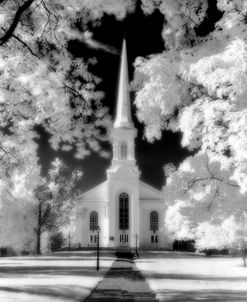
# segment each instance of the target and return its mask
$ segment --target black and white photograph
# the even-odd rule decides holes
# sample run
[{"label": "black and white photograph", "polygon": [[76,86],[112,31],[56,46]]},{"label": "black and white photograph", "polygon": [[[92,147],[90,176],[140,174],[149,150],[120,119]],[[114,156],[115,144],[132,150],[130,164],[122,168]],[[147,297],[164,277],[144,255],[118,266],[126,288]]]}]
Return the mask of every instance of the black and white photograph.
[{"label": "black and white photograph", "polygon": [[247,0],[0,0],[0,302],[199,302],[247,302]]}]

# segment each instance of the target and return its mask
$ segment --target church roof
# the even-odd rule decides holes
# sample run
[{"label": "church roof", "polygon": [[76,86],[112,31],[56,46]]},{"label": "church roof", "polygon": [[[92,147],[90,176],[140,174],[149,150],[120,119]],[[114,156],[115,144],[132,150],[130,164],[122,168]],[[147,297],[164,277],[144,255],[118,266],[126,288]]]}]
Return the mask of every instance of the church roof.
[{"label": "church roof", "polygon": [[78,199],[81,200],[88,201],[86,200],[103,201],[107,201],[108,199],[108,181],[104,181],[98,185],[84,192],[80,195]]},{"label": "church roof", "polygon": [[[93,203],[97,202],[99,203],[108,201],[109,199],[108,187],[109,183],[108,181],[104,181],[104,182],[81,194],[78,199],[80,201],[79,204],[87,202]],[[142,181],[139,181],[139,197],[140,201],[146,201],[144,200],[155,201],[163,201],[163,193],[155,188]]]},{"label": "church roof", "polygon": [[114,124],[114,128],[132,128],[134,127],[131,115],[130,97],[129,92],[129,86],[128,67],[127,54],[126,45],[126,41],[124,40],[123,42],[121,56],[121,61],[120,74],[118,88],[117,108],[117,112]]},{"label": "church roof", "polygon": [[161,191],[146,183],[142,181],[139,181],[140,191],[139,190],[140,197],[139,195],[140,200],[163,200],[163,195],[162,191]]}]

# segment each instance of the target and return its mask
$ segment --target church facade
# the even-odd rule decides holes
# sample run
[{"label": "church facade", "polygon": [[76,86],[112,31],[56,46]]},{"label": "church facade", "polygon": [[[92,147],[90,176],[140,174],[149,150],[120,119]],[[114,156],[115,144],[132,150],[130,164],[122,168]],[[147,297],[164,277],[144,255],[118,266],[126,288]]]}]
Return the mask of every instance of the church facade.
[{"label": "church facade", "polygon": [[107,180],[99,185],[81,195],[78,201],[76,222],[75,239],[82,247],[88,247],[97,245],[97,229],[100,228],[100,246],[105,247],[118,248],[123,247],[127,248],[160,249],[171,249],[172,243],[168,237],[164,225],[165,204],[163,193],[140,180],[140,172],[136,164],[135,155],[135,139],[137,134],[137,130],[134,126],[131,115],[129,92],[129,86],[126,45],[124,40],[122,51],[117,103],[117,112],[114,124],[112,135],[113,156],[111,165],[107,171]]}]

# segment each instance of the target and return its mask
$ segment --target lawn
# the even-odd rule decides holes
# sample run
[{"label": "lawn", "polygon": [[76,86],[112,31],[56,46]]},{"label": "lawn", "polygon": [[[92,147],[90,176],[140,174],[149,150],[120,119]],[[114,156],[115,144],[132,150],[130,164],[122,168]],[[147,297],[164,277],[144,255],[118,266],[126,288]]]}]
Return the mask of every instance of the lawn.
[{"label": "lawn", "polygon": [[44,302],[67,301],[81,301],[90,294],[91,291],[102,278],[104,274],[111,265],[114,259],[113,253],[101,253],[100,271],[96,271],[96,267],[95,252],[84,251],[83,252],[59,253],[55,253],[38,257],[20,257],[0,258],[0,302],[12,302],[16,301],[25,302]]},{"label": "lawn", "polygon": [[[121,262],[114,264],[119,266],[112,271],[112,275],[106,277],[107,286],[114,292],[122,291],[126,293],[133,292],[137,295],[145,288],[153,290],[160,301],[173,302],[193,302],[197,301],[210,302],[216,301],[241,302],[247,301],[247,268],[242,267],[242,258],[220,257],[204,257],[194,254],[163,252],[140,252],[140,258],[135,261],[137,265]],[[95,253],[88,251],[83,252],[57,253],[36,257],[20,257],[0,258],[0,301],[7,302],[28,302],[83,301],[103,278],[104,275],[114,260],[113,252],[101,252],[101,268],[98,273],[95,268],[96,264]],[[149,283],[145,286],[139,273],[129,274],[136,266]],[[133,266],[129,271],[125,265]]]},{"label": "lawn", "polygon": [[156,297],[161,301],[178,302],[187,301],[185,302],[200,301],[206,302],[221,301],[228,301],[232,302],[239,301],[247,301],[247,268],[242,267],[242,258],[218,257],[204,257],[196,255],[192,255],[183,253],[155,252],[145,253],[140,253],[140,259],[136,261],[136,265],[145,277],[151,289],[156,292]]}]

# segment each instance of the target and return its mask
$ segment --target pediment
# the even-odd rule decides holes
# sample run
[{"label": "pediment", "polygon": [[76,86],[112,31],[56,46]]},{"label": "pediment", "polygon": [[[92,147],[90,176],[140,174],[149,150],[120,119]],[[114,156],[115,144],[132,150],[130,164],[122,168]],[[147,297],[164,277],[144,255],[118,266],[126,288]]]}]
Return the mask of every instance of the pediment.
[{"label": "pediment", "polygon": [[139,182],[140,188],[140,200],[162,200],[163,198],[163,193],[155,188],[141,181]]},{"label": "pediment", "polygon": [[78,199],[80,201],[91,201],[89,200],[96,201],[103,201],[108,200],[108,181],[106,181],[102,183],[83,193]]}]

